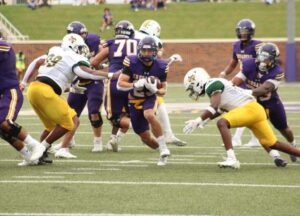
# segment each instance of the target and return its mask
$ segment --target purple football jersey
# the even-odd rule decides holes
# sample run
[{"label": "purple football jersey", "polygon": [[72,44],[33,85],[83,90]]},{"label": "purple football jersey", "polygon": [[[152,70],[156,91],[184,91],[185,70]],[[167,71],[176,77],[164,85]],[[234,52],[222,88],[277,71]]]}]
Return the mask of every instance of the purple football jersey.
[{"label": "purple football jersey", "polygon": [[10,44],[4,41],[0,40],[0,93],[7,89],[11,88],[16,87],[20,84],[19,83],[17,79],[16,68],[16,57],[15,53]]},{"label": "purple football jersey", "polygon": [[94,56],[99,52],[100,39],[99,35],[91,33],[89,33],[86,38],[85,41],[85,42],[89,48],[91,55]]},{"label": "purple football jersey", "polygon": [[243,45],[241,41],[239,40],[233,44],[233,58],[237,60],[241,63],[242,59],[249,58],[255,58],[256,56],[256,52],[258,48],[262,42],[263,41],[256,40],[252,40],[246,45],[248,46],[243,47]]},{"label": "purple football jersey", "polygon": [[109,70],[110,72],[114,72],[118,71],[123,68],[123,61],[126,56],[131,55],[135,55],[137,54],[137,50],[138,40],[134,39],[111,39],[106,41],[103,46],[109,48],[109,54],[108,58],[110,63],[109,66]]},{"label": "purple football jersey", "polygon": [[[166,82],[167,78],[168,67],[168,63],[162,59],[158,59],[152,62],[154,63],[149,67],[145,66],[139,59],[137,55],[133,56],[127,56],[124,60],[124,65],[123,72],[121,72],[130,76],[130,80],[131,82],[135,82],[140,79],[148,77],[153,76],[157,78],[162,82]],[[137,89],[132,89],[131,91],[130,89],[130,93],[133,97],[140,98],[147,98],[147,97],[144,91],[142,92],[135,90]]]}]

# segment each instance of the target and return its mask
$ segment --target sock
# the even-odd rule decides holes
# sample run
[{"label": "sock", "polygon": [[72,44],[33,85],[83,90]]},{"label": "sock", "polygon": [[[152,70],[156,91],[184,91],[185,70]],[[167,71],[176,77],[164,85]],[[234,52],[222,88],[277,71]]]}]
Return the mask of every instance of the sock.
[{"label": "sock", "polygon": [[243,132],[245,129],[245,127],[239,127],[241,128],[237,128],[233,137],[233,139],[241,139],[241,137],[243,133]]},{"label": "sock", "polygon": [[101,136],[99,137],[94,137],[94,145],[101,145],[102,143],[102,137]]},{"label": "sock", "polygon": [[293,146],[296,146],[296,141],[294,140],[291,142],[289,143]]},{"label": "sock", "polygon": [[32,137],[30,137],[32,136],[28,134],[24,140],[25,145],[29,147],[30,148],[34,148],[35,146],[40,144],[37,140]]},{"label": "sock", "polygon": [[44,141],[43,140],[41,144],[45,146],[47,150],[51,145],[45,140]]},{"label": "sock", "polygon": [[165,140],[165,137],[163,136],[159,136],[161,137],[157,137],[156,139],[159,145],[159,149],[167,148]]},{"label": "sock", "polygon": [[236,160],[236,157],[234,152],[233,149],[229,149],[228,151],[227,149],[227,157],[232,159]]},{"label": "sock", "polygon": [[278,151],[277,150],[273,150],[273,148],[269,153],[269,154],[274,160],[279,157],[280,157],[280,155]]},{"label": "sock", "polygon": [[116,136],[117,136],[118,141],[122,141],[120,140],[124,137],[125,133],[124,133],[119,129]]},{"label": "sock", "polygon": [[22,156],[25,160],[29,160],[31,156],[31,154],[29,150],[28,150],[26,146],[25,146],[19,151]]},{"label": "sock", "polygon": [[159,118],[162,125],[162,127],[164,131],[164,133],[166,137],[173,136],[173,132],[171,128],[170,122],[168,114],[166,107],[164,103],[163,103],[159,105],[157,109],[157,114]]}]

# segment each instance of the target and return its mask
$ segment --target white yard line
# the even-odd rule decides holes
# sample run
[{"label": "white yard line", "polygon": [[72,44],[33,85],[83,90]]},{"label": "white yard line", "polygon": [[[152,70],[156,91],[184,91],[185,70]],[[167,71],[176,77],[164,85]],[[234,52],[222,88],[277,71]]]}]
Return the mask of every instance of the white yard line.
[{"label": "white yard line", "polygon": [[22,179],[62,179],[66,177],[62,176],[52,176],[46,175],[48,176],[13,176],[13,178]]},{"label": "white yard line", "polygon": [[60,180],[0,180],[0,184],[78,184],[95,185],[99,184],[106,185],[126,185],[141,186],[146,185],[151,186],[149,185],[164,186],[196,186],[201,187],[201,186],[224,187],[234,187],[257,188],[263,188],[282,189],[280,188],[287,189],[291,189],[300,188],[300,185],[267,184],[248,184],[228,183],[224,183],[202,182],[162,182],[156,181],[158,182],[144,181],[82,181]]},{"label": "white yard line", "polygon": [[122,169],[117,168],[73,168],[73,170],[80,170],[95,171],[118,171]]},{"label": "white yard line", "polygon": [[1,213],[0,211],[0,215],[3,216],[218,216],[216,215],[191,215],[165,214],[128,214],[130,213],[125,214],[119,213],[121,214],[107,213]]},{"label": "white yard line", "polygon": [[55,174],[60,175],[93,175],[96,173],[94,172],[44,172],[44,174],[50,174],[57,175]]}]

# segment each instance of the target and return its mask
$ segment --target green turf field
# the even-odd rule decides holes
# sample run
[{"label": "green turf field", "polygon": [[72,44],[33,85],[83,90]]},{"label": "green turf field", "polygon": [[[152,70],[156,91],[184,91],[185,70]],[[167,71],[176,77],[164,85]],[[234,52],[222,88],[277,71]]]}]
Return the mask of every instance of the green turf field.
[{"label": "green turf field", "polygon": [[[166,39],[172,39],[227,38],[235,38],[235,33],[234,29],[237,22],[243,18],[251,18],[256,24],[256,37],[286,37],[287,26],[286,15],[287,12],[286,3],[273,4],[272,6],[268,6],[260,2],[252,3],[247,3],[242,1],[235,3],[214,4],[208,3],[175,3],[169,4],[167,10],[150,11],[142,10],[135,12],[129,9],[129,5],[94,5],[78,7],[73,6],[55,5],[52,9],[43,8],[32,11],[23,5],[0,7],[0,11],[5,16],[25,35],[29,35],[31,40],[58,40],[62,38],[65,33],[65,28],[70,21],[79,20],[86,24],[90,32],[99,33],[99,28],[104,7],[111,7],[115,22],[124,19],[129,20],[138,28],[145,19],[155,19],[161,24],[162,30],[161,38]],[[113,30],[111,29],[100,34],[103,38],[109,38],[113,36]],[[295,11],[300,11],[300,5],[297,1]],[[296,36],[300,36],[300,28],[296,28]],[[299,20],[300,13],[296,13],[296,19]]]},{"label": "green turf field", "polygon": [[[299,216],[300,177],[299,162],[292,164],[290,161],[286,168],[276,168],[271,159],[261,148],[236,148],[236,154],[241,163],[241,170],[223,169],[218,168],[216,164],[225,154],[214,121],[210,122],[205,129],[196,131],[191,136],[183,135],[182,130],[185,121],[198,116],[199,110],[192,110],[188,112],[183,112],[178,109],[170,115],[173,129],[179,138],[187,141],[188,145],[184,147],[169,146],[172,154],[167,167],[156,167],[158,153],[151,150],[142,144],[137,137],[130,131],[121,144],[123,150],[118,153],[109,152],[97,153],[90,153],[93,139],[87,116],[83,115],[81,119],[81,125],[76,135],[76,146],[71,152],[79,157],[73,160],[55,159],[52,165],[32,167],[16,167],[21,158],[12,148],[0,140],[0,189],[1,193],[0,206],[0,215],[32,215],[51,216],[82,215],[86,216],[107,215],[192,215],[225,216]],[[297,112],[287,111],[290,125],[298,141],[300,136],[299,100],[300,96],[300,84],[295,84],[281,86],[280,91],[281,97],[286,104],[298,103]],[[175,103],[191,107],[195,104],[185,96],[183,88],[176,85],[170,85],[166,100],[169,107]],[[20,115],[18,122],[26,128],[36,139],[43,128],[40,122],[35,115]],[[109,137],[109,124],[105,121],[102,140],[106,143]],[[22,111],[31,109],[26,100]],[[244,137],[244,142],[248,141],[250,135],[246,133]],[[288,155],[282,154],[285,159],[289,160]],[[199,106],[205,101],[201,100]]]}]

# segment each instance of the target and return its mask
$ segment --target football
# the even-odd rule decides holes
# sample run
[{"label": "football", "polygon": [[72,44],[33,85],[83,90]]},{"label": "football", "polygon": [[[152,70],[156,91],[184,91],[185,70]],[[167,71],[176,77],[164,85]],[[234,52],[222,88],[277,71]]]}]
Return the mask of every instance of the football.
[{"label": "football", "polygon": [[157,87],[158,89],[162,88],[162,86],[161,82],[157,77],[151,76],[150,77],[149,76],[147,80],[149,83],[149,80],[152,84],[156,81],[154,80],[157,80]]}]

